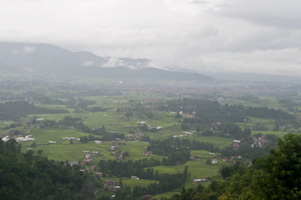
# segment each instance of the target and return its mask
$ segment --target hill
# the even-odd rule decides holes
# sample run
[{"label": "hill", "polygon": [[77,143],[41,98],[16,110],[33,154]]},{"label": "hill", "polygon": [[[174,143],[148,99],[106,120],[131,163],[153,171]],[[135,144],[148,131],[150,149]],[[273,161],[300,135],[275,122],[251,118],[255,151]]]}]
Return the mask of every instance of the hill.
[{"label": "hill", "polygon": [[56,199],[76,199],[80,200],[89,199],[93,199],[96,183],[93,177],[88,176],[80,171],[79,168],[73,168],[63,162],[56,162],[52,160],[49,160],[45,157],[41,155],[43,151],[39,150],[36,154],[31,150],[21,154],[21,148],[14,139],[4,143],[0,137],[0,191],[1,199],[5,199],[9,200],[16,199],[47,199],[51,200]]},{"label": "hill", "polygon": [[149,59],[116,58],[110,57],[101,57],[89,52],[72,52],[68,50],[49,44],[12,43],[6,42],[0,42],[0,71],[3,73],[18,73],[26,75],[49,76],[50,75],[62,77],[78,77],[101,78],[131,78],[154,79],[182,80],[205,81],[213,80],[213,78],[202,75],[198,73],[182,72],[175,72],[149,67]]}]

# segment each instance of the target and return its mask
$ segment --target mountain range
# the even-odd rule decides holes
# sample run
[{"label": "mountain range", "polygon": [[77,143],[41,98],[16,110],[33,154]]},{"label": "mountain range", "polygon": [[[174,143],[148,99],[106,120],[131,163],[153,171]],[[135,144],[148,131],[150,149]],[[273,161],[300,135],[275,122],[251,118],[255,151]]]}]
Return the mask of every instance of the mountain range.
[{"label": "mountain range", "polygon": [[121,58],[109,57],[102,57],[86,51],[74,52],[49,44],[18,43],[8,42],[0,42],[0,71],[3,73],[18,73],[30,75],[45,76],[74,77],[110,78],[135,78],[156,79],[179,80],[208,81],[213,80],[213,78],[199,73],[172,71],[149,67],[150,59],[144,59]]}]

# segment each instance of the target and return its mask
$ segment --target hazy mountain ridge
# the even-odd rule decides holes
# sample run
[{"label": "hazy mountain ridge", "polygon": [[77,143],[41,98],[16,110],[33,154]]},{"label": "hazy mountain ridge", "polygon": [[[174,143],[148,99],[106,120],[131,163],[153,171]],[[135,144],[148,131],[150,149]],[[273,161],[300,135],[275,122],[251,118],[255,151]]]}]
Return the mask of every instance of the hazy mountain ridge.
[{"label": "hazy mountain ridge", "polygon": [[74,52],[49,44],[16,43],[0,42],[0,70],[5,71],[12,72],[27,73],[37,75],[44,75],[73,76],[101,77],[108,78],[136,78],[159,79],[187,80],[204,81],[213,80],[213,78],[202,75],[198,73],[183,72],[171,71],[154,68],[149,67],[150,59],[144,59],[121,58],[107,57],[101,57],[87,51]]},{"label": "hazy mountain ridge", "polygon": [[284,74],[274,74],[254,73],[249,73],[229,72],[212,72],[210,73],[204,73],[204,75],[211,76],[219,80],[224,81],[236,81],[255,82],[269,82],[288,83],[301,83],[301,81],[300,76],[296,75],[297,76],[292,76]]}]

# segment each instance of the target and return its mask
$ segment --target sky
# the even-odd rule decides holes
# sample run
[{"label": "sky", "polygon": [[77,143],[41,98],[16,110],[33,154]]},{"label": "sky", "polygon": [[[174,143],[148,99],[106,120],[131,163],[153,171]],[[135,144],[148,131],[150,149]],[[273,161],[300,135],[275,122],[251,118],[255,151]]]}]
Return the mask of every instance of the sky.
[{"label": "sky", "polygon": [[126,57],[137,58],[147,58],[152,60],[151,67],[197,70],[201,72],[238,72],[301,75],[301,0],[295,0],[160,0],[0,0],[0,41],[40,43],[50,43],[74,51],[90,51],[100,56]]}]

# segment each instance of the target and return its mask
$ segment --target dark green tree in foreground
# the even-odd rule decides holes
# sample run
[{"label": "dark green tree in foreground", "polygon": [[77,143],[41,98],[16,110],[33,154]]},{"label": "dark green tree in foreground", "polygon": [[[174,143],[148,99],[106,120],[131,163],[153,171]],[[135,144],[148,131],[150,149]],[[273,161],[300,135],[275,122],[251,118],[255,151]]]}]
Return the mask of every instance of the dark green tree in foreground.
[{"label": "dark green tree in foreground", "polygon": [[278,140],[277,148],[270,150],[270,155],[266,157],[265,161],[263,163],[263,171],[266,175],[261,183],[265,190],[265,195],[267,199],[301,199],[301,135],[297,134],[286,134],[283,140]]},{"label": "dark green tree in foreground", "polygon": [[94,178],[80,172],[79,167],[77,166],[71,167],[63,162],[56,162],[47,158],[42,155],[43,151],[38,149],[37,154],[31,150],[24,153],[21,152],[21,146],[13,139],[3,143],[1,136],[0,138],[0,199],[7,200],[38,200],[42,199],[53,200],[85,200],[94,199],[94,193],[99,185]]}]

